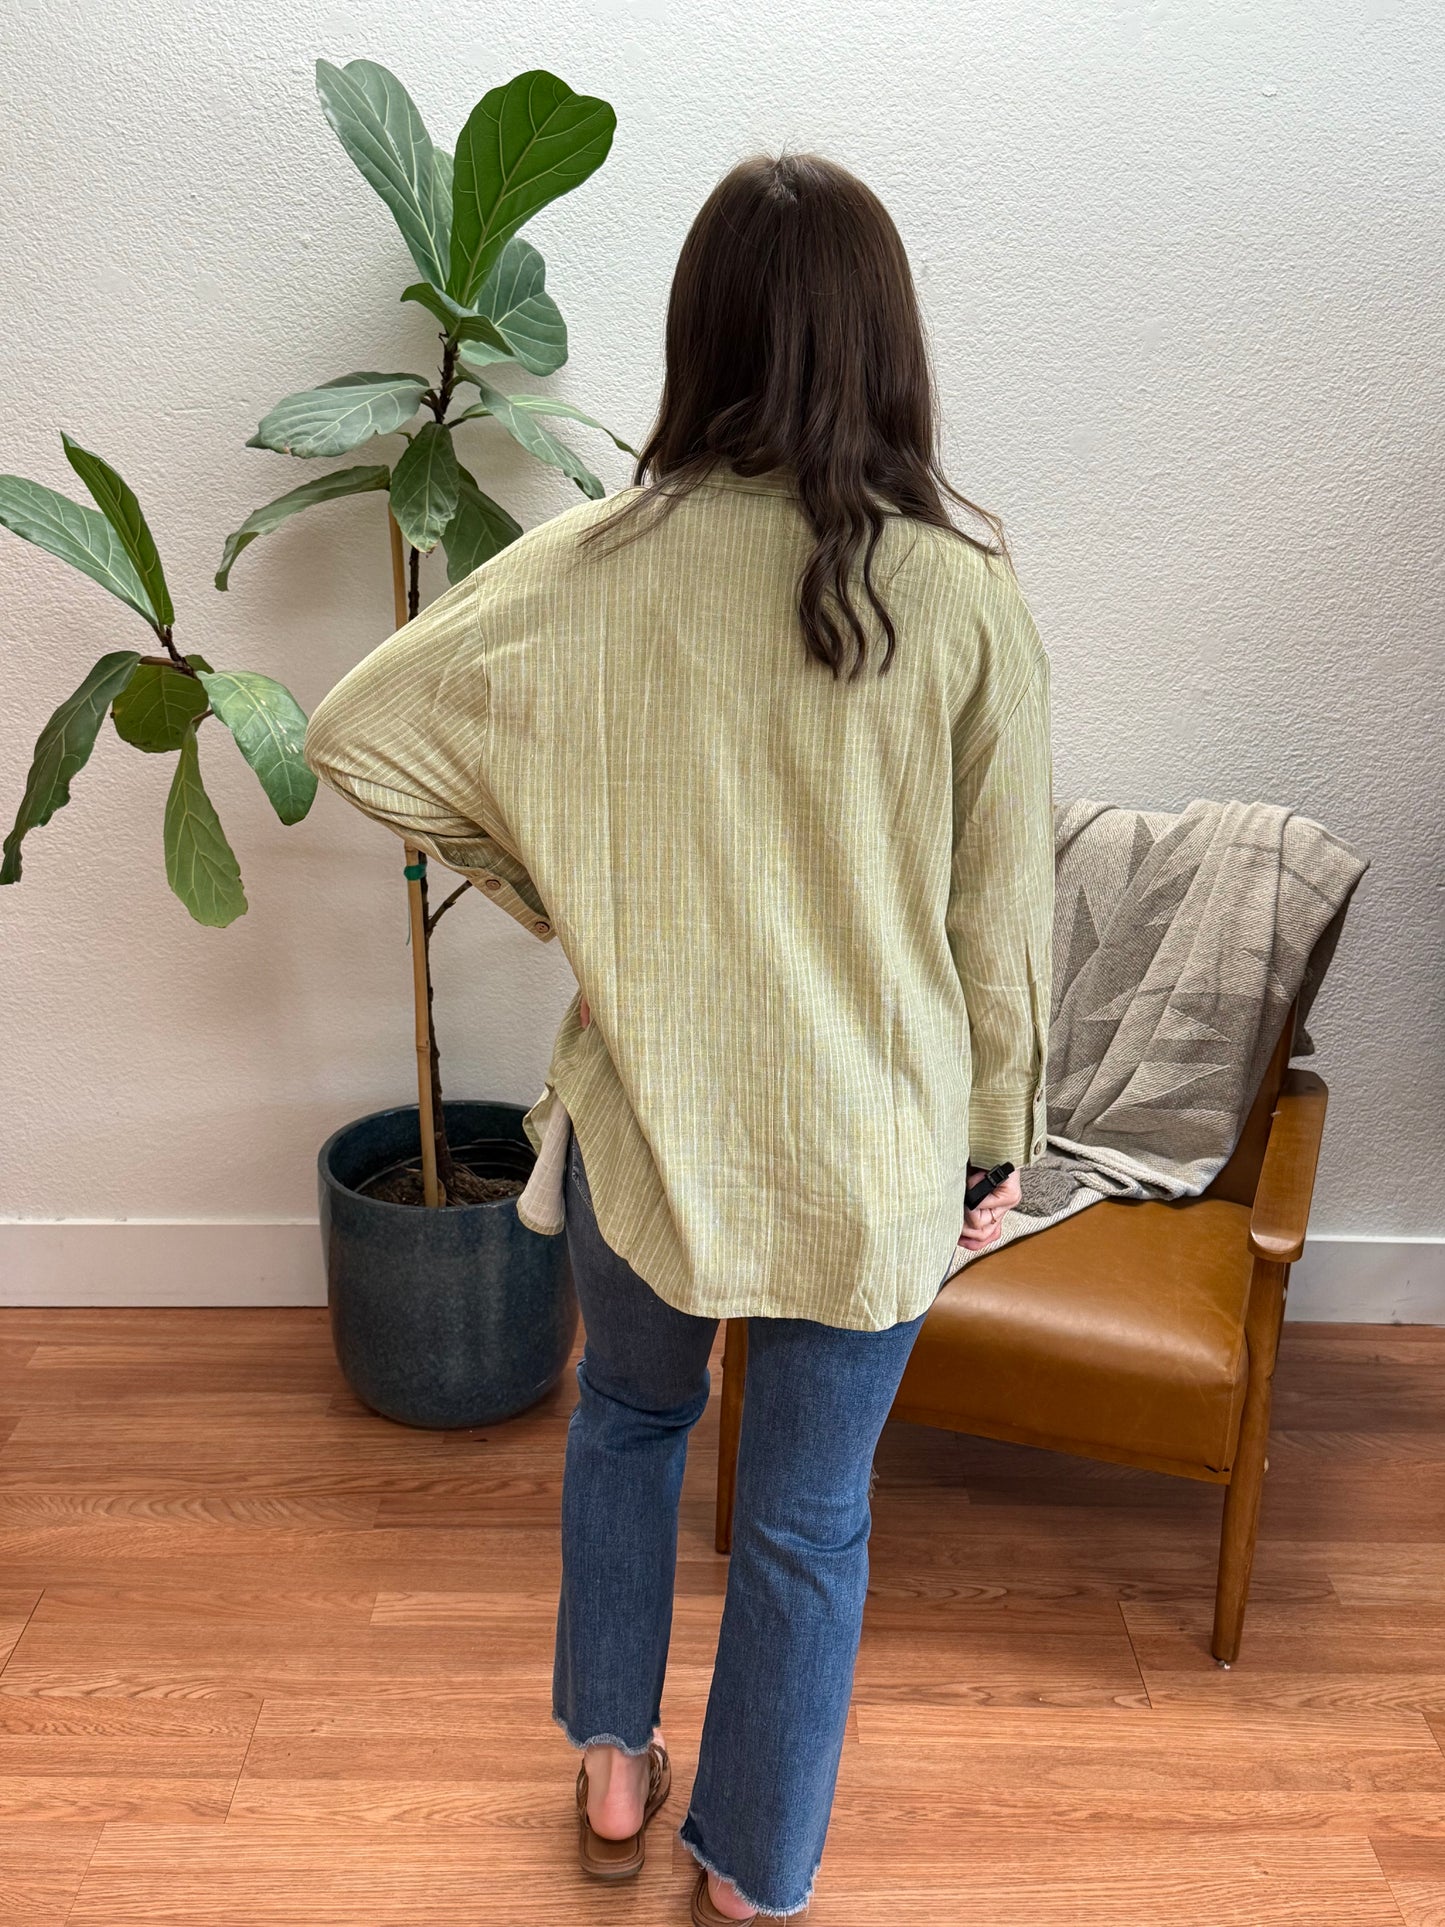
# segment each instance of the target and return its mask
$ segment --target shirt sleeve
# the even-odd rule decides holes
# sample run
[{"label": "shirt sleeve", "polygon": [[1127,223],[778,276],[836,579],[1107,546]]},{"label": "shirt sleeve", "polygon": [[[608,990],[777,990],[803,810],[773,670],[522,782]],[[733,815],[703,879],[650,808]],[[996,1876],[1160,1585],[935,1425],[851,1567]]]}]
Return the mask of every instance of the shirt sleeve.
[{"label": "shirt sleeve", "polygon": [[955,841],[948,924],[951,948],[965,994],[971,1038],[970,1163],[987,1168],[1005,1160],[1021,1168],[1045,1150],[1047,1127],[1045,1072],[1051,991],[1054,870],[1049,659],[1039,644],[1027,685],[1002,726],[955,776]]},{"label": "shirt sleeve", "polygon": [[354,667],[325,697],[310,719],[303,746],[304,759],[319,778],[358,809],[467,880],[543,942],[555,936],[554,923],[487,788],[482,768],[487,724],[488,687],[476,614],[474,578],[455,585]]}]

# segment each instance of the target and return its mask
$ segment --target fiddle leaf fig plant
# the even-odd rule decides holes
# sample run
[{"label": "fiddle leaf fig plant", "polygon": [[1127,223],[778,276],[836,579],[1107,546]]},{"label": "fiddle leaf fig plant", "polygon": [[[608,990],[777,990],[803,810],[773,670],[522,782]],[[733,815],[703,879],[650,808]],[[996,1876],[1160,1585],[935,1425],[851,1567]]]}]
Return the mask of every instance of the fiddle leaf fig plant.
[{"label": "fiddle leaf fig plant", "polygon": [[543,256],[517,232],[532,215],[588,178],[608,156],[616,118],[608,103],[579,94],[550,73],[530,71],[489,92],[471,112],[458,139],[455,159],[433,143],[416,105],[398,78],[376,63],[358,59],[341,68],[321,59],[315,73],[321,105],[342,146],[390,210],[421,279],[402,288],[401,301],[423,305],[440,325],[440,365],[433,374],[363,371],[343,375],[282,398],[264,417],[247,445],[303,458],[336,457],[384,436],[400,433],[406,445],[394,464],[340,470],[262,506],[227,539],[215,581],[224,591],[237,556],[252,541],[310,505],[384,488],[409,552],[409,612],[419,607],[419,558],[442,546],[449,582],[456,583],[522,533],[517,520],[488,494],[458,456],[454,432],[462,423],[489,418],[529,454],[562,472],[593,500],[605,494],[603,483],[546,420],[569,420],[604,433],[625,453],[636,454],[627,442],[578,407],[540,392],[509,392],[502,386],[511,363],[533,377],[554,374],[568,359],[567,326],[546,284]]},{"label": "fiddle leaf fig plant", "polygon": [[[434,142],[404,85],[385,68],[364,59],[339,67],[321,59],[315,73],[322,109],[349,157],[390,210],[420,278],[402,287],[400,301],[422,306],[438,324],[439,359],[434,373],[359,371],[289,394],[270,408],[247,445],[302,458],[339,457],[387,435],[400,435],[403,449],[392,463],[337,469],[258,508],[227,538],[214,582],[225,591],[236,560],[248,545],[310,506],[348,495],[386,490],[394,531],[398,618],[419,613],[421,556],[442,548],[449,583],[457,584],[522,534],[521,525],[482,485],[458,453],[457,429],[474,421],[491,421],[526,452],[569,478],[590,499],[605,495],[603,483],[550,422],[571,421],[607,435],[620,450],[636,456],[629,443],[571,402],[511,385],[514,372],[546,378],[568,360],[568,328],[547,286],[544,258],[518,231],[531,216],[593,175],[609,153],[617,118],[607,102],[580,95],[549,72],[528,71],[486,94],[470,114],[458,138],[455,159]],[[458,1173],[447,1142],[432,1001],[430,942],[438,921],[469,888],[466,881],[431,909],[423,857],[406,869],[415,898],[412,926],[423,957],[418,999],[422,1111],[434,1121],[422,1154],[426,1201],[465,1201],[465,1173]]]},{"label": "fiddle leaf fig plant", "polygon": [[122,648],[102,656],[50,717],[36,743],[22,799],[2,851],[0,885],[22,878],[22,842],[70,800],[70,782],[88,762],[108,711],[120,740],[145,753],[178,757],[164,812],[163,847],[167,879],[196,922],[220,928],[247,910],[240,869],[200,775],[198,731],[207,717],[216,716],[252,767],[283,824],[306,816],[318,783],[300,755],[306,719],[292,694],[272,678],[252,672],[216,673],[200,653],[182,654],[175,642],[176,614],[156,545],[135,494],[112,467],[62,434],[64,453],[98,505],[92,509],[23,476],[0,476],[0,524],[79,570],[115,596],[148,625],[163,654]]}]

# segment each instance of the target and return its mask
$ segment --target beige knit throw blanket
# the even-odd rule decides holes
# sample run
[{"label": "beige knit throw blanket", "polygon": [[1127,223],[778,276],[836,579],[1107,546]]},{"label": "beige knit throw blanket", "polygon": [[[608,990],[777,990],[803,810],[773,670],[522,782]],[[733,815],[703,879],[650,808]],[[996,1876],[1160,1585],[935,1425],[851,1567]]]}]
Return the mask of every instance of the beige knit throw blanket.
[{"label": "beige knit throw blanket", "polygon": [[[1304,1021],[1331,959],[1350,897],[1368,864],[1313,820],[1279,806],[1198,800],[1177,815],[1080,801],[1055,812],[1056,890],[1051,1024],[1047,1064],[1048,1149],[1021,1174],[1022,1198],[988,1251],[1046,1228],[1104,1198],[1168,1199],[1201,1194],[1232,1153],[1291,1002],[1301,999],[1294,1056],[1314,1053]],[[959,1251],[955,1272],[981,1255]]]},{"label": "beige knit throw blanket", "polygon": [[[1202,1193],[1233,1150],[1290,1003],[1301,999],[1295,1056],[1315,1051],[1303,1023],[1332,956],[1351,894],[1368,865],[1313,820],[1278,806],[1200,800],[1176,815],[1081,801],[1055,811],[1056,890],[1052,1011],[1047,1067],[1048,1150],[1021,1174],[1022,1204],[1006,1214],[999,1238],[982,1253],[957,1252],[954,1270],[1107,1197],[1167,1199]],[[533,1229],[557,1234],[564,1226],[563,1171],[570,1122],[557,1102],[520,1208]]]}]

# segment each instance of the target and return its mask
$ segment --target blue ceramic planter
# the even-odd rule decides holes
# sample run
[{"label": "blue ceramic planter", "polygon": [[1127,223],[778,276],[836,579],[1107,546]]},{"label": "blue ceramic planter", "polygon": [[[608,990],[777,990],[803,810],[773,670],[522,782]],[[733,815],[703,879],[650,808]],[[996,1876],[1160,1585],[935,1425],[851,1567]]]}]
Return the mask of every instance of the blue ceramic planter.
[{"label": "blue ceramic planter", "polygon": [[[440,1209],[395,1204],[361,1195],[357,1188],[392,1164],[417,1157],[418,1109],[412,1105],[370,1115],[336,1131],[319,1152],[319,1196],[333,1342],[341,1368],[357,1397],[376,1412],[401,1423],[435,1430],[489,1425],[521,1412],[550,1391],[568,1360],[579,1313],[563,1236],[545,1237],[528,1230],[517,1217],[515,1199]],[[453,1152],[485,1174],[526,1176],[533,1160],[519,1106],[448,1101],[444,1112]]]}]

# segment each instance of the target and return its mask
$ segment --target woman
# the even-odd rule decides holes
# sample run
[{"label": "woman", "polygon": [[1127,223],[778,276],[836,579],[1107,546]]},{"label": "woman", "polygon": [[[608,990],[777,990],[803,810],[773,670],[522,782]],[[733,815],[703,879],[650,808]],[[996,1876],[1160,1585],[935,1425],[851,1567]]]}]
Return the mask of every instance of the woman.
[{"label": "woman", "polygon": [[634,1875],[671,1776],[659,1726],[686,1442],[709,1397],[708,1361],[720,1318],[751,1319],[734,1547],[695,1784],[680,1835],[699,1863],[694,1923],[796,1913],[809,1901],[827,1830],[862,1620],[873,1452],[922,1319],[962,1246],[986,1249],[1019,1193],[1015,1177],[965,1215],[970,1176],[1042,1152],[1053,883],[1048,661],[999,542],[954,529],[938,464],[929,366],[907,259],[890,217],[869,190],[839,167],[808,155],[747,160],[719,183],[688,234],[671,291],[661,412],[629,491],[575,508],[518,539],[360,664],[316,711],[306,741],[311,766],[358,805],[476,883],[544,942],[559,936],[581,987],[558,1032],[544,1097],[527,1117],[534,1145],[559,1105],[570,1119],[564,1219],[587,1334],[566,1450],[553,1716],[584,1757],[577,1782],[581,1863],[601,1879]]}]

